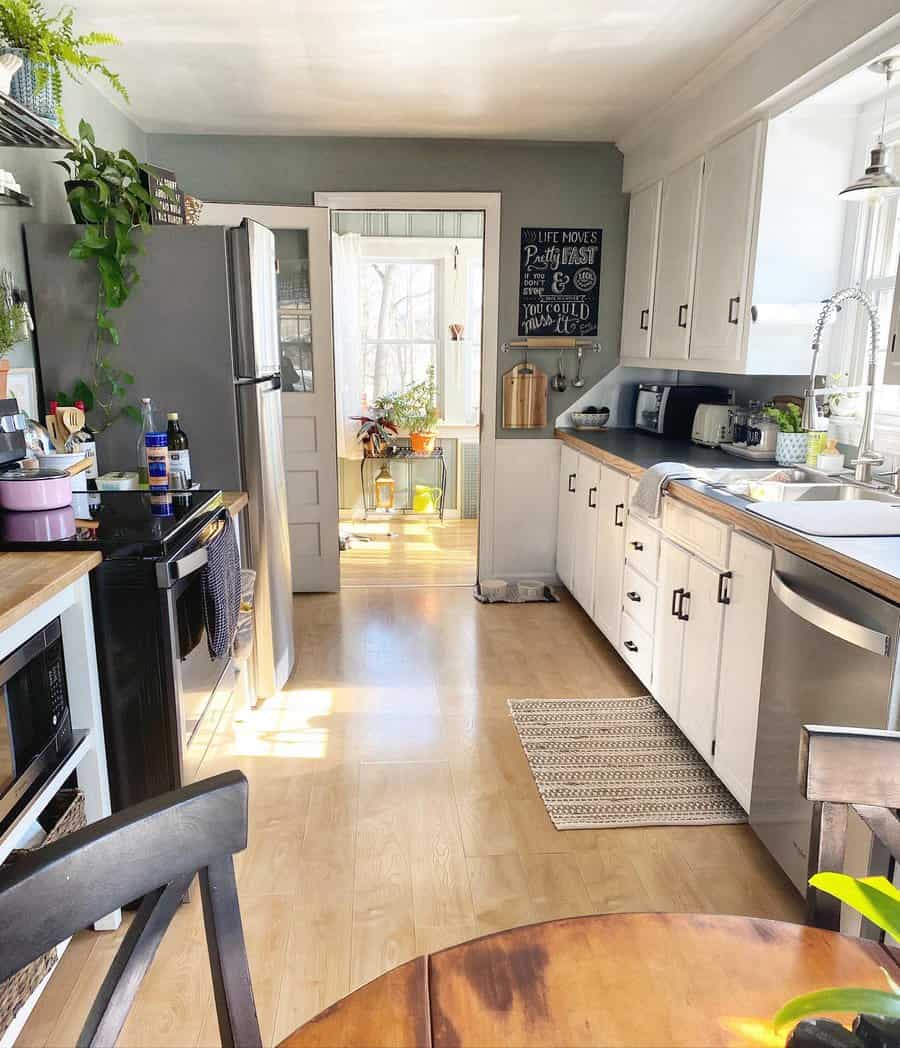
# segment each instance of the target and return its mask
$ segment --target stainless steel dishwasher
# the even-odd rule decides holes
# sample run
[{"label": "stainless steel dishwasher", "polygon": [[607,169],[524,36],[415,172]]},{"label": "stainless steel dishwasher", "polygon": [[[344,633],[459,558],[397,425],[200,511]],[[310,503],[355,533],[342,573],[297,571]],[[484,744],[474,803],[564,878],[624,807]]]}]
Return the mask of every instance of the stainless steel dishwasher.
[{"label": "stainless steel dishwasher", "polygon": [[[771,579],[750,816],[751,827],[801,892],[806,890],[812,805],[803,798],[798,787],[798,760],[801,725],[810,724],[897,729],[900,683],[896,669],[900,608],[797,556],[776,548]],[[848,835],[847,871],[855,873],[889,873],[887,853],[871,848],[871,836],[858,819]]]}]

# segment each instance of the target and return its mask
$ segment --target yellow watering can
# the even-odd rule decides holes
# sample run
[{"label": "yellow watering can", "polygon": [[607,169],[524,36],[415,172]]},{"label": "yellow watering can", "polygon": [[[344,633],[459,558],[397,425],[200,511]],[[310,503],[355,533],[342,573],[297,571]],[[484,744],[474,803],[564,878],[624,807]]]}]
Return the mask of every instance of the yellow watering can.
[{"label": "yellow watering can", "polygon": [[442,493],[440,488],[417,484],[414,489],[414,495],[412,505],[414,513],[428,514],[437,513],[440,504]]}]

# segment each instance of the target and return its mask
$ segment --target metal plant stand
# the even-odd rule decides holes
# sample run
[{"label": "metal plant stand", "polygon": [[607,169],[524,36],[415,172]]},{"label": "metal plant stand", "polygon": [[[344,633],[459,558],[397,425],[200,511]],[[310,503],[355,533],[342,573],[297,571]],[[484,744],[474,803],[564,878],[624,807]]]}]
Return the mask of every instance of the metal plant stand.
[{"label": "metal plant stand", "polygon": [[[364,514],[364,518],[368,519],[370,513],[395,514],[400,515],[411,514],[415,512],[412,507],[413,488],[412,473],[412,464],[432,461],[435,471],[439,471],[440,482],[434,486],[440,488],[441,494],[437,516],[443,523],[448,477],[448,471],[442,447],[436,446],[433,452],[429,455],[414,454],[409,447],[395,446],[395,452],[390,455],[374,455],[364,457],[360,463],[360,473]],[[406,467],[406,504],[401,506],[395,505],[391,510],[383,510],[372,504],[369,495],[369,485],[367,481],[367,463],[396,464],[403,462]]]}]

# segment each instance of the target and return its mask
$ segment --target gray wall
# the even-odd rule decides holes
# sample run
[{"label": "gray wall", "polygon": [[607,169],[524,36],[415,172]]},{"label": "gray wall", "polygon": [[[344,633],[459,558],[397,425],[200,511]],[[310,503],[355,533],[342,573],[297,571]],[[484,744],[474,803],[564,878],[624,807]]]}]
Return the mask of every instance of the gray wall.
[{"label": "gray wall", "polygon": [[[11,270],[17,286],[25,286],[26,278],[22,233],[24,223],[72,222],[64,188],[65,173],[51,162],[63,156],[62,150],[0,148],[0,168],[11,170],[25,193],[32,197],[35,206],[30,209],[0,207],[0,266]],[[147,157],[147,137],[126,116],[103,98],[93,87],[66,82],[64,93],[64,106],[69,133],[75,135],[81,116],[93,126],[99,145],[115,149],[126,147],[140,159]],[[34,366],[34,349],[29,341],[16,346],[9,358],[13,367]]]},{"label": "gray wall", "polygon": [[[405,139],[149,135],[150,160],[176,172],[181,186],[204,200],[255,203],[310,204],[315,191],[448,191],[501,192],[500,342],[516,335],[520,228],[524,226],[603,227],[603,242],[599,336],[605,351],[586,360],[585,377],[592,384],[615,365],[618,358],[624,270],[627,199],[621,191],[622,157],[614,145]],[[553,421],[579,393],[570,387],[564,394],[551,392],[547,427],[543,430],[500,430],[498,393],[498,437],[549,436]],[[501,374],[516,362],[510,355],[500,355],[498,370]],[[538,356],[549,374],[556,358],[545,351]]]}]

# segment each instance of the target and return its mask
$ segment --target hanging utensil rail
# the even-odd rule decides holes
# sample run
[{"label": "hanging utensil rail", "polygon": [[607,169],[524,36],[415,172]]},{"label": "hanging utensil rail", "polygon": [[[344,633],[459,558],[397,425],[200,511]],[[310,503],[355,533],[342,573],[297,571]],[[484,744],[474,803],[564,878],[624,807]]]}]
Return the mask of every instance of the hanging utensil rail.
[{"label": "hanging utensil rail", "polygon": [[543,336],[541,337],[523,337],[506,340],[501,346],[502,352],[517,351],[551,350],[556,351],[581,349],[583,351],[588,349],[594,352],[601,352],[601,344],[598,340],[566,337],[555,337]]}]

